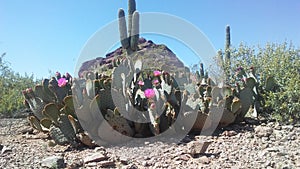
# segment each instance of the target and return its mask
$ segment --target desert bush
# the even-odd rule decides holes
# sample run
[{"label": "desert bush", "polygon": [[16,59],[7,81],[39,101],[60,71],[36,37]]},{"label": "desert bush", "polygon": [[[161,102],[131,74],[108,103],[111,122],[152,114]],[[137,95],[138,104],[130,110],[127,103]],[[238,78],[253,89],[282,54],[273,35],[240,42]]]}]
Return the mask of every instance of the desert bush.
[{"label": "desert bush", "polygon": [[4,60],[5,53],[0,58],[0,111],[0,115],[9,116],[13,116],[18,112],[24,110],[25,110],[25,106],[23,104],[23,97],[21,93],[24,88],[32,87],[35,83],[35,81],[33,75],[29,76],[30,75],[25,74],[25,76],[21,76],[20,74],[13,71],[10,67],[9,63]]},{"label": "desert bush", "polygon": [[[232,61],[231,74],[233,75],[236,69],[236,68],[240,67],[251,69],[249,68],[254,68],[256,74],[260,84],[261,84],[260,89],[264,102],[263,108],[261,113],[270,117],[274,118],[284,123],[291,123],[299,122],[300,118],[300,50],[294,47],[292,43],[288,44],[287,42],[280,44],[270,43],[265,45],[265,47],[249,47],[243,44],[242,44],[237,48],[231,48],[231,63]],[[269,77],[274,77],[277,87],[271,90],[268,89],[263,85]]]}]

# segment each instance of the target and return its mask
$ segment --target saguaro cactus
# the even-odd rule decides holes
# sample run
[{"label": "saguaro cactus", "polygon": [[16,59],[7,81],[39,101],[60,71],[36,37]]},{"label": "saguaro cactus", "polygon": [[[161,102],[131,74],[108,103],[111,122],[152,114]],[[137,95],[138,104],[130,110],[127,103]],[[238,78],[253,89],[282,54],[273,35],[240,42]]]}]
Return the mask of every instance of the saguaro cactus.
[{"label": "saguaro cactus", "polygon": [[[125,13],[123,9],[120,9],[118,13],[119,23],[120,40],[123,48],[126,49],[127,53],[128,54],[129,54],[138,49],[139,31],[139,14],[136,10],[136,5],[135,0],[129,0],[128,3],[128,30],[127,30],[125,17]],[[127,33],[128,31],[128,35]]]},{"label": "saguaro cactus", "polygon": [[226,62],[230,62],[230,50],[229,52],[231,43],[230,40],[230,27],[228,24],[226,27],[226,37],[225,48],[226,58],[224,58],[228,61]]},{"label": "saguaro cactus", "polygon": [[225,50],[225,61],[224,70],[226,74],[226,80],[228,83],[230,76],[230,70],[231,66],[230,55],[230,47],[231,43],[230,40],[230,27],[228,24],[226,27],[226,35]]}]

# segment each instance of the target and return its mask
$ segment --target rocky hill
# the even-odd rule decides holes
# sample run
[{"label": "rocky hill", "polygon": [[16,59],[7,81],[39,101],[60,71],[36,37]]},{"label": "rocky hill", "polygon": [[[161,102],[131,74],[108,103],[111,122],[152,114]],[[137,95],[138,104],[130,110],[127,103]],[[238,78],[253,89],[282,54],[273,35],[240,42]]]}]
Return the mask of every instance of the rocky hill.
[{"label": "rocky hill", "polygon": [[[134,60],[141,59],[144,67],[149,68],[161,69],[166,70],[170,72],[174,71],[178,71],[186,69],[183,63],[167,46],[160,44],[154,44],[151,40],[147,40],[141,37],[139,40],[138,50],[129,56]],[[83,74],[83,72],[88,71],[97,71],[101,70],[104,71],[113,67],[112,65],[112,61],[117,58],[122,58],[126,56],[126,51],[121,47],[103,57],[100,57],[84,62],[80,68],[78,74],[79,76]]]}]

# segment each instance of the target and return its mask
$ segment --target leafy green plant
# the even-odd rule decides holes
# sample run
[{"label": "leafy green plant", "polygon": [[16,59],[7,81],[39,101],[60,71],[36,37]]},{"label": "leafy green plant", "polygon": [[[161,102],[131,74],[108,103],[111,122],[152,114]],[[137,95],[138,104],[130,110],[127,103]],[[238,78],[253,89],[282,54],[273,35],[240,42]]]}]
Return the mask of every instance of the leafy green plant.
[{"label": "leafy green plant", "polygon": [[23,98],[21,94],[21,93],[23,89],[34,85],[35,81],[33,75],[29,76],[30,75],[25,74],[25,76],[21,76],[20,74],[13,71],[10,67],[9,63],[4,60],[5,52],[0,58],[0,89],[1,87],[0,94],[0,114],[6,116],[14,116],[19,112],[23,110],[25,110],[25,106],[23,104]]},{"label": "leafy green plant", "polygon": [[[285,42],[281,44],[270,43],[263,47],[248,47],[242,43],[237,49],[231,49],[231,59],[232,65],[231,74],[234,74],[235,69],[241,66],[247,69],[252,69],[254,70],[260,84],[258,89],[262,95],[264,103],[261,113],[270,118],[274,118],[284,123],[299,122],[300,118],[300,50],[295,48],[293,45]],[[276,84],[271,88],[268,85],[272,83]]]}]

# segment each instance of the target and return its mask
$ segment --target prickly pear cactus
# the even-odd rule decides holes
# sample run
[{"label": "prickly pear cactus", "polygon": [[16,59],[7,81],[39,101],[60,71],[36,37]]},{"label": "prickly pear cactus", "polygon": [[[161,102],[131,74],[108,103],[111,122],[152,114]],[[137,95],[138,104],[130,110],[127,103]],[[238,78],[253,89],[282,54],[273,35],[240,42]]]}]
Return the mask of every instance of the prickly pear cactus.
[{"label": "prickly pear cactus", "polygon": [[[30,89],[26,89],[23,93],[25,100],[31,110],[32,110],[33,114],[28,117],[28,119],[32,127],[42,132],[48,133],[51,138],[58,144],[70,144],[76,146],[82,143],[89,146],[93,146],[95,145],[91,139],[90,142],[85,141],[84,143],[80,141],[81,137],[86,134],[85,134],[77,118],[73,101],[74,100],[71,94],[72,77],[68,73],[62,77],[57,71],[56,76],[50,79],[43,79],[42,83],[35,86],[34,90]],[[77,134],[78,135],[82,136],[77,138]]]}]

